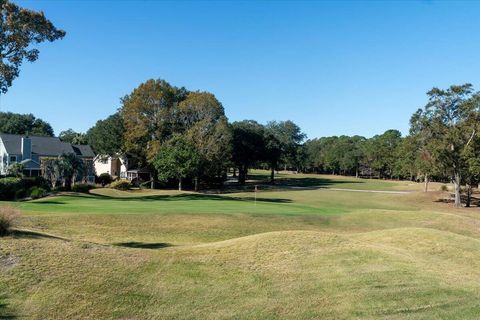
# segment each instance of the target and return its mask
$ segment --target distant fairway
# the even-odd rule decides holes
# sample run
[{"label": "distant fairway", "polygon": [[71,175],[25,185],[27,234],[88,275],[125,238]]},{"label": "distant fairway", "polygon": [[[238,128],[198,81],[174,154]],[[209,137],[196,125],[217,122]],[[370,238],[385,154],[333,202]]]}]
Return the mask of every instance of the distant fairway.
[{"label": "distant fairway", "polygon": [[[480,312],[480,210],[476,208],[456,210],[436,199],[446,196],[437,191],[422,193],[423,184],[357,179],[348,177],[283,174],[274,188],[260,183],[266,173],[258,173],[246,188],[231,187],[224,194],[201,194],[172,191],[140,191],[124,192],[97,188],[92,195],[63,195],[25,203],[13,203],[25,213],[19,229],[14,236],[0,239],[0,318],[67,319],[328,319],[477,319]],[[351,192],[331,189],[414,191],[406,194]],[[262,184],[254,204],[253,184]],[[438,190],[440,185],[432,184],[430,188]]]}]

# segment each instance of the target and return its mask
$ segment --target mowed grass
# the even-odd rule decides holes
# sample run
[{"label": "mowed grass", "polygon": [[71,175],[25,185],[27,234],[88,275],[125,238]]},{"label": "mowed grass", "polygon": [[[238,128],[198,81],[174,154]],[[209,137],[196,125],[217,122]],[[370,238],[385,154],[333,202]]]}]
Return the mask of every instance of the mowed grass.
[{"label": "mowed grass", "polygon": [[262,184],[255,204],[251,186],[263,178],[259,171],[250,185],[242,190],[230,190],[225,194],[201,194],[173,191],[139,191],[125,192],[99,188],[90,195],[63,195],[30,202],[13,203],[24,212],[19,228],[12,236],[0,239],[0,318],[65,319],[390,319],[478,319],[480,311],[480,210],[475,208],[457,210],[435,200],[447,196],[439,192],[397,194],[342,191],[336,189],[375,190],[422,190],[421,184],[311,175],[281,175],[278,185],[272,188]]}]

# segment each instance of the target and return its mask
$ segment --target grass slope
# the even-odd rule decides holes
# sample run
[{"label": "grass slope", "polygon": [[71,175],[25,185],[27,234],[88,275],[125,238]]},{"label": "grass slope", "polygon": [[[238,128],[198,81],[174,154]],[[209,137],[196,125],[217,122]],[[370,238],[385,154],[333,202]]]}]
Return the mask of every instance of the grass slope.
[{"label": "grass slope", "polygon": [[301,189],[288,188],[293,182],[285,175],[279,187],[260,191],[256,207],[252,202],[252,193],[235,191],[221,195],[204,195],[170,191],[123,192],[101,189],[93,195],[66,195],[17,204],[24,213],[20,228],[13,235],[0,240],[0,318],[65,319],[284,319],[405,319],[477,319],[480,312],[480,223],[477,209],[453,210],[447,205],[433,201],[440,196],[439,192],[402,194],[357,193],[328,190],[342,184],[347,188],[379,190],[379,183],[389,184],[388,190],[414,190],[419,187],[395,182],[363,180],[359,183],[347,183],[351,178],[318,176],[323,187],[311,187],[316,176],[308,175],[292,178]]}]

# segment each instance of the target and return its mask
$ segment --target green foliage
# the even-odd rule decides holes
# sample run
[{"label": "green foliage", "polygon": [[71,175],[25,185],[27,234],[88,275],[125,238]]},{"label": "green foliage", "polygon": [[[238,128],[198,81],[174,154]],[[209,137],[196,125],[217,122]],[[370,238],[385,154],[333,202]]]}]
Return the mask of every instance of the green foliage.
[{"label": "green foliage", "polygon": [[231,125],[232,135],[232,162],[239,170],[239,181],[241,184],[245,184],[246,175],[249,168],[258,161],[262,160],[265,148],[265,142],[264,138],[265,134],[265,127],[253,120],[243,120],[245,121],[235,122]]},{"label": "green foliage", "polygon": [[[447,177],[453,181],[455,188],[455,207],[461,207],[460,189],[462,182],[471,185],[478,182],[477,178],[479,173],[476,169],[476,159],[480,154],[480,150],[473,147],[478,144],[479,120],[480,94],[475,92],[471,84],[454,85],[445,90],[434,88],[428,92],[429,100],[424,109],[419,109],[411,118],[411,133],[422,137],[422,148],[427,151],[435,165]],[[469,205],[469,199],[466,204]]]},{"label": "green foliage", "polygon": [[122,153],[124,146],[124,135],[125,131],[124,122],[121,113],[118,112],[105,119],[97,121],[95,125],[87,131],[86,136],[87,142],[97,154],[114,156],[113,155]]},{"label": "green foliage", "polygon": [[41,162],[41,169],[43,178],[50,182],[51,185],[54,190],[57,186],[57,184],[62,177],[63,175],[63,164],[60,158],[43,158]]},{"label": "green foliage", "polygon": [[6,174],[7,176],[16,177],[20,178],[23,177],[23,173],[24,167],[21,163],[13,163],[6,168]]},{"label": "green foliage", "polygon": [[20,217],[20,213],[18,210],[8,206],[4,206],[0,207],[0,236],[4,236],[8,234],[11,230],[11,229],[19,218]]},{"label": "green foliage", "polygon": [[25,198],[30,195],[29,194],[27,190],[23,188],[22,188],[15,191],[15,195],[14,199],[16,200],[20,200]]},{"label": "green foliage", "polygon": [[9,177],[0,179],[0,200],[10,200],[21,199],[29,196],[28,190],[33,187],[40,187],[48,190],[48,186],[46,181],[40,177],[30,178],[23,178]]},{"label": "green foliage", "polygon": [[83,145],[87,144],[87,139],[85,134],[80,133],[76,132],[72,129],[68,129],[68,130],[60,132],[59,137],[62,141],[67,142],[78,145]]},{"label": "green foliage", "polygon": [[60,155],[58,164],[62,173],[63,180],[65,185],[68,186],[73,182],[75,182],[80,175],[84,174],[85,170],[85,163],[80,157],[73,153],[65,153]]},{"label": "green foliage", "polygon": [[112,178],[110,174],[108,173],[102,173],[101,175],[97,177],[97,183],[101,184],[103,188],[106,185],[110,184],[112,182]]},{"label": "green foliage", "polygon": [[305,166],[311,169],[311,171],[318,172],[338,173],[354,175],[359,171],[364,155],[364,148],[363,146],[366,140],[364,137],[356,136],[349,137],[349,136],[331,137],[325,137],[317,139],[308,140],[305,144]]},{"label": "green foliage", "polygon": [[124,133],[125,151],[135,155],[138,160],[138,167],[147,166],[156,171],[155,159],[157,155],[167,142],[177,136],[183,136],[186,142],[194,146],[198,157],[198,161],[195,178],[209,180],[223,178],[229,164],[229,155],[231,151],[231,133],[222,105],[213,94],[206,92],[189,92],[184,88],[177,88],[162,80],[150,80],[142,84],[122,100],[123,104],[122,112],[125,128]]},{"label": "green foliage", "polygon": [[444,192],[448,191],[448,186],[446,185],[441,185],[440,190]]},{"label": "green foliage", "polygon": [[31,114],[18,114],[10,112],[0,112],[0,133],[14,134],[27,135],[27,134],[43,136],[53,136],[54,132],[50,124],[46,122],[41,119],[36,118]]},{"label": "green foliage", "polygon": [[213,94],[206,92],[189,92],[185,100],[180,102],[175,113],[175,126],[176,134],[183,135],[188,143],[194,146],[197,151],[199,158],[199,169],[197,172],[198,178],[210,181],[217,178],[222,178],[228,167],[230,158],[228,156],[231,152],[231,142],[232,136],[222,104],[217,100]]},{"label": "green foliage", "polygon": [[118,180],[111,183],[109,187],[113,189],[119,190],[123,190],[125,191],[130,189],[131,187],[131,183],[127,180],[125,180],[121,179],[123,180]]},{"label": "green foliage", "polygon": [[33,186],[35,187],[30,188],[29,193],[29,194],[32,199],[36,199],[41,198],[47,195],[47,190],[44,189],[44,188]]},{"label": "green foliage", "polygon": [[20,67],[24,60],[32,62],[37,61],[40,51],[33,46],[46,41],[52,42],[65,36],[65,32],[56,28],[44,15],[43,12],[38,12],[22,8],[7,0],[0,0],[0,35],[1,39],[0,54],[0,92],[4,94],[12,84],[13,80],[19,75]]},{"label": "green foliage", "polygon": [[155,158],[153,163],[158,173],[158,177],[161,181],[165,181],[169,179],[178,179],[179,183],[179,189],[182,190],[182,179],[196,176],[198,173],[201,160],[196,148],[183,137],[181,136],[175,136],[162,145],[159,152]]},{"label": "green foliage", "polygon": [[4,178],[0,179],[0,200],[11,200],[15,199],[17,191],[23,188],[22,181],[22,179],[13,177],[9,177],[11,178]]},{"label": "green foliage", "polygon": [[[307,136],[302,132],[300,127],[290,120],[285,121],[272,121],[266,124],[266,144],[273,144],[278,147],[267,146],[267,153],[266,157],[270,160],[270,164],[276,158],[276,154],[280,152],[280,157],[286,166],[294,166],[296,160],[298,149],[300,145]],[[274,153],[269,156],[270,151]]]},{"label": "green foliage", "polygon": [[76,184],[72,186],[72,190],[73,192],[84,193],[88,193],[93,187],[91,185],[87,184]]},{"label": "green foliage", "polygon": [[372,138],[367,140],[363,145],[363,152],[364,156],[362,164],[370,168],[377,173],[378,173],[381,178],[386,178],[384,177],[392,178],[395,170],[396,160],[396,154],[397,148],[402,142],[401,133],[397,130],[388,130],[381,135],[377,135]]},{"label": "green foliage", "polygon": [[141,188],[139,189],[151,189],[151,187],[152,181],[150,180],[151,181],[147,181],[140,183],[139,187]]},{"label": "green foliage", "polygon": [[185,99],[187,93],[186,89],[172,86],[167,82],[163,80],[155,80],[151,79],[142,84],[129,95],[125,96],[122,100],[123,105],[122,112],[125,128],[124,135],[125,151],[133,153],[141,160],[140,166],[147,165],[157,154],[161,144],[170,138],[172,133],[176,132],[175,128],[172,124],[176,124],[174,110],[180,101]]}]

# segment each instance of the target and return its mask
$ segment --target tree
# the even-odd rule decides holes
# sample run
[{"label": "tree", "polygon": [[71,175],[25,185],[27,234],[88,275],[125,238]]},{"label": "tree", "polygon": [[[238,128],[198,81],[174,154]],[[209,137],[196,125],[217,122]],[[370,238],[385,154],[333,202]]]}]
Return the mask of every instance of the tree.
[{"label": "tree", "polygon": [[27,134],[43,136],[53,136],[54,132],[50,124],[46,122],[41,119],[36,118],[31,114],[18,114],[10,112],[0,112],[0,132],[10,134],[28,135]]},{"label": "tree", "polygon": [[87,142],[97,154],[114,156],[115,155],[123,153],[124,147],[124,138],[125,130],[123,118],[120,112],[118,112],[102,120],[97,121],[95,125],[87,131],[85,137]]},{"label": "tree", "polygon": [[85,134],[77,132],[70,128],[68,130],[60,132],[59,137],[62,141],[72,143],[70,144],[82,145],[87,144],[87,139]]},{"label": "tree", "polygon": [[188,142],[185,138],[179,135],[175,135],[161,146],[157,155],[154,159],[153,163],[158,173],[158,178],[164,181],[170,179],[178,179],[178,190],[182,191],[182,182],[184,178],[197,176],[199,170],[200,158],[195,147]]},{"label": "tree", "polygon": [[52,189],[56,188],[57,184],[62,177],[63,173],[62,161],[58,158],[43,158],[41,162],[41,169],[42,175],[45,179],[51,183]]},{"label": "tree", "polygon": [[200,163],[201,170],[198,171],[199,176],[195,177],[195,190],[197,191],[199,187],[199,179],[214,179],[218,178],[223,179],[229,164],[229,159],[227,155],[231,153],[231,133],[228,126],[228,121],[224,113],[224,109],[221,103],[217,100],[213,94],[206,92],[189,92],[184,101],[181,101],[174,112],[175,124],[175,132],[184,136],[191,145],[194,145],[200,158]]},{"label": "tree", "polygon": [[245,184],[248,169],[255,163],[264,159],[265,143],[264,136],[265,127],[253,120],[244,120],[242,121],[232,123],[231,127],[232,133],[232,152],[231,159],[233,163],[239,170],[238,181],[241,184]]},{"label": "tree", "polygon": [[273,134],[279,142],[281,146],[282,160],[285,166],[291,166],[295,161],[299,145],[301,144],[306,137],[306,135],[302,132],[300,127],[293,122],[289,120],[285,121],[272,121],[266,124],[266,130]]},{"label": "tree", "polygon": [[270,183],[274,184],[275,171],[278,167],[283,155],[285,157],[284,151],[284,147],[278,135],[276,135],[275,131],[272,127],[267,127],[264,134],[264,149],[263,154],[261,158],[262,160],[267,162],[269,166],[271,171],[270,176]]},{"label": "tree", "polygon": [[52,42],[65,36],[65,31],[56,28],[44,15],[43,12],[37,12],[22,8],[7,0],[0,0],[0,55],[1,59],[0,64],[0,93],[5,94],[15,78],[19,76],[20,68],[24,60],[31,62],[37,61],[39,54],[39,50],[33,47],[37,44],[47,41]]},{"label": "tree", "polygon": [[72,184],[74,185],[78,177],[78,176],[82,175],[85,171],[85,164],[82,159],[73,153],[65,153],[59,156],[61,171],[62,169],[62,174],[64,186],[68,188]]},{"label": "tree", "polygon": [[396,151],[402,140],[401,133],[397,130],[386,130],[383,134],[374,136],[363,144],[363,150],[364,156],[363,161],[363,165],[369,167],[378,174],[380,178],[392,178],[395,171],[396,160]]},{"label": "tree", "polygon": [[122,113],[125,129],[124,136],[125,148],[127,152],[131,152],[139,156],[142,165],[148,165],[158,153],[161,144],[169,139],[175,131],[177,122],[174,116],[174,112],[179,102],[185,99],[187,93],[186,89],[172,86],[167,82],[163,80],[152,80],[144,82],[129,95],[125,96],[122,100],[123,105],[122,109]]},{"label": "tree", "polygon": [[8,176],[19,177],[19,178],[23,177],[23,172],[24,168],[23,164],[17,162],[10,165],[6,168],[6,175]]},{"label": "tree", "polygon": [[430,153],[436,164],[453,181],[455,192],[455,207],[461,207],[461,182],[470,182],[472,177],[468,159],[473,154],[469,151],[478,136],[479,114],[479,94],[474,92],[471,83],[462,85],[452,85],[446,90],[434,88],[427,93],[429,100],[425,107],[414,114],[411,121],[412,130],[420,133],[427,138],[425,142],[425,147]]}]

